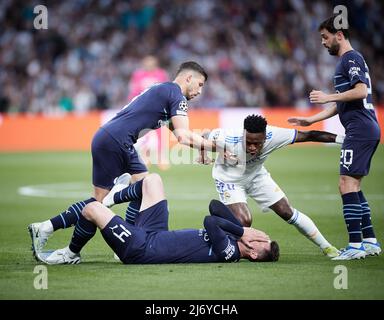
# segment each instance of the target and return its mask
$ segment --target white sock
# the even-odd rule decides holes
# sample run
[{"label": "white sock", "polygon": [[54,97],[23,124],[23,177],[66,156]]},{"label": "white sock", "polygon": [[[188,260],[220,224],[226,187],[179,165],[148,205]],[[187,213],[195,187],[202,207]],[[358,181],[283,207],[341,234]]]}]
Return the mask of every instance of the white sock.
[{"label": "white sock", "polygon": [[364,242],[377,243],[377,239],[375,238],[364,238],[363,240]]},{"label": "white sock", "polygon": [[312,220],[307,216],[294,208],[293,208],[293,214],[290,220],[286,221],[290,224],[294,225],[298,230],[298,231],[304,235],[310,240],[317,245],[322,249],[326,248],[332,245],[325,239],[316,226]]},{"label": "white sock", "polygon": [[54,229],[53,231],[53,226],[50,220],[47,220],[43,222],[42,223],[40,227],[41,231],[42,231],[49,234],[52,233],[53,233]]},{"label": "white sock", "polygon": [[361,243],[360,242],[358,243],[349,243],[349,247],[350,246],[357,249],[361,247]]},{"label": "white sock", "polygon": [[77,254],[71,251],[68,245],[66,248],[65,248],[71,258],[72,258],[77,255]]}]

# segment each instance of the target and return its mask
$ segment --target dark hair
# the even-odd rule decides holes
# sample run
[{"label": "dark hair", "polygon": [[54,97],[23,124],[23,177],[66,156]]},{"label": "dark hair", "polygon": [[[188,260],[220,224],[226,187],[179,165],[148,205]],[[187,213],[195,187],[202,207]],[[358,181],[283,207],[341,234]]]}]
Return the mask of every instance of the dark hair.
[{"label": "dark hair", "polygon": [[260,115],[253,115],[255,114],[247,116],[244,120],[244,129],[248,131],[246,132],[253,133],[261,133],[266,131],[267,121],[265,118]]},{"label": "dark hair", "polygon": [[176,76],[181,72],[184,70],[192,70],[197,72],[204,76],[206,82],[208,78],[208,76],[203,67],[197,63],[193,61],[188,61],[183,63],[179,66],[178,72],[177,70]]},{"label": "dark hair", "polygon": [[348,39],[350,35],[348,29],[340,28],[341,29],[336,29],[334,23],[335,20],[338,16],[340,16],[335,14],[321,23],[318,28],[318,31],[325,29],[332,34],[336,34],[339,31],[341,31],[346,39]]},{"label": "dark hair", "polygon": [[278,243],[276,241],[272,241],[271,244],[271,248],[267,255],[266,259],[262,261],[270,261],[275,262],[273,261],[278,261],[280,255],[280,251]]},{"label": "dark hair", "polygon": [[270,250],[264,252],[266,253],[261,256],[258,256],[258,258],[254,259],[249,258],[250,261],[255,262],[273,262],[278,261],[280,255],[280,251],[278,243],[275,241],[271,241],[270,246]]}]

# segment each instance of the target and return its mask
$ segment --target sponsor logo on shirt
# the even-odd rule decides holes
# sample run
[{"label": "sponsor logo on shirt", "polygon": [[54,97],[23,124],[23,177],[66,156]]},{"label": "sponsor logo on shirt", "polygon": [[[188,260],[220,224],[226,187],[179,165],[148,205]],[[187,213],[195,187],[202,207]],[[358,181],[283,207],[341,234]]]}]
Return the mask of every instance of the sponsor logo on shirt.
[{"label": "sponsor logo on shirt", "polygon": [[352,79],[354,76],[358,76],[361,70],[360,67],[351,67],[349,70],[349,74]]},{"label": "sponsor logo on shirt", "polygon": [[235,246],[231,244],[230,240],[228,238],[228,244],[226,248],[225,250],[224,248],[224,253],[226,254],[225,259],[225,260],[229,260],[233,255],[235,251]]}]

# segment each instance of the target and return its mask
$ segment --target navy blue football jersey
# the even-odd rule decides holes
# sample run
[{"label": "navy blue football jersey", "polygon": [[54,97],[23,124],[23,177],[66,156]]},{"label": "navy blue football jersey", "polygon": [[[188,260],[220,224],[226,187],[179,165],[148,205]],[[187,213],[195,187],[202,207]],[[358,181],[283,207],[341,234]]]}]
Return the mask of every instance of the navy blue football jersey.
[{"label": "navy blue football jersey", "polygon": [[102,127],[120,144],[134,144],[138,138],[142,136],[150,130],[156,129],[165,124],[175,115],[187,116],[188,105],[186,99],[182,93],[181,88],[175,82],[167,82],[159,84],[155,84],[137,96],[127,105],[113,118]]},{"label": "navy blue football jersey", "polygon": [[187,229],[171,231],[167,231],[147,232],[142,228],[130,226],[129,228],[131,235],[128,243],[125,249],[126,254],[123,258],[123,263],[177,263],[226,262],[237,261],[241,258],[236,236],[222,230],[217,224],[218,220],[224,221],[225,224],[230,225],[231,223],[217,217],[209,217],[213,220],[208,222],[207,227],[211,229],[209,232],[205,229]]},{"label": "navy blue football jersey", "polygon": [[337,102],[337,109],[340,120],[345,129],[347,139],[362,140],[380,140],[380,128],[376,117],[372,99],[372,90],[368,67],[362,55],[354,49],[343,54],[338,61],[334,77],[334,85],[336,92],[344,92],[352,89],[359,82],[367,84],[368,94],[365,99],[354,100],[346,102]]},{"label": "navy blue football jersey", "polygon": [[126,252],[128,253],[124,262],[127,263],[138,263],[142,264],[151,263],[190,263],[239,261],[240,257],[240,252],[235,237],[227,236],[222,241],[217,243],[217,246],[221,246],[223,250],[215,251],[205,229],[185,229],[184,230],[168,231],[162,231],[149,233],[139,230],[132,232],[133,236]]}]

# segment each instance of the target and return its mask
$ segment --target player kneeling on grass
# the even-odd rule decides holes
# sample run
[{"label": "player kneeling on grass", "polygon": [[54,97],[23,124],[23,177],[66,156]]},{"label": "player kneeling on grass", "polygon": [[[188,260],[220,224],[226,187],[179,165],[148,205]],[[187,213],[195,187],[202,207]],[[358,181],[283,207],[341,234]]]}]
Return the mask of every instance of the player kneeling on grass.
[{"label": "player kneeling on grass", "polygon": [[[244,226],[250,227],[252,223],[252,216],[247,203],[247,197],[251,197],[262,207],[263,211],[270,209],[291,225],[295,226],[299,231],[318,246],[327,257],[335,257],[339,255],[339,251],[327,241],[310,218],[290,205],[285,194],[271,177],[264,164],[269,154],[278,149],[290,144],[309,141],[331,143],[342,143],[344,137],[327,132],[319,131],[300,131],[293,129],[281,128],[267,125],[266,119],[259,115],[250,115],[244,119],[244,127],[237,129],[215,129],[210,132],[208,139],[214,141],[218,144],[225,144],[227,149],[232,150],[238,155],[239,163],[230,163],[219,153],[213,167],[212,175],[215,180],[216,188],[222,202],[228,207]],[[211,162],[204,152],[200,156],[200,163],[206,163]]]},{"label": "player kneeling on grass", "polygon": [[96,232],[97,227],[101,230],[102,236],[124,264],[173,263],[235,262],[242,258],[255,262],[268,261],[277,261],[279,257],[279,246],[275,241],[271,241],[268,235],[261,231],[255,229],[242,226],[227,207],[217,200],[211,200],[209,207],[210,214],[204,218],[204,229],[198,229],[168,230],[168,209],[160,176],[156,174],[150,174],[142,180],[129,185],[129,201],[141,199],[141,207],[134,224],[126,222],[101,203],[95,201],[86,205],[76,225],[71,242],[68,247],[51,252],[36,252],[34,257],[47,264],[76,264],[80,262],[80,251]]}]

